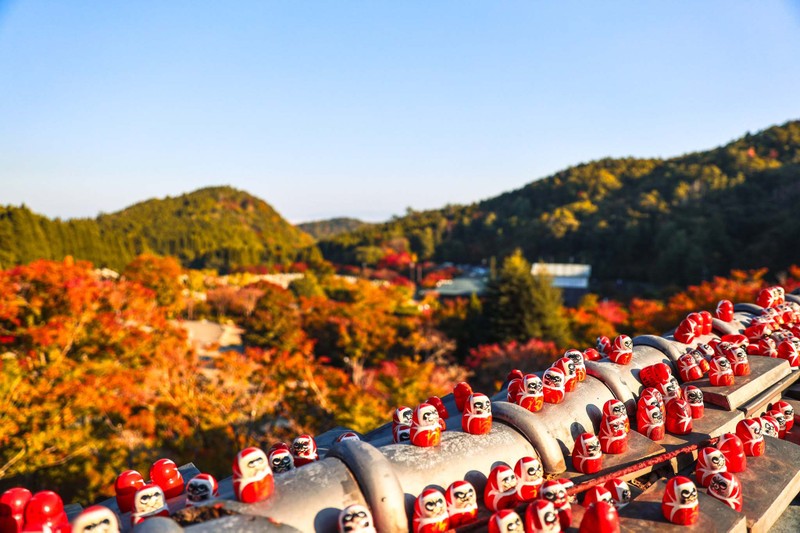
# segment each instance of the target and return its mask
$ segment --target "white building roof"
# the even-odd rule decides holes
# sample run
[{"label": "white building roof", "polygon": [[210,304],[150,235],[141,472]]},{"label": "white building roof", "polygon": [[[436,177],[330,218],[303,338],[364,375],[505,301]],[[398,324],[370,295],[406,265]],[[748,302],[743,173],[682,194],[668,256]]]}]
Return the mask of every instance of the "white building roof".
[{"label": "white building roof", "polygon": [[568,288],[587,289],[590,276],[591,276],[591,265],[585,264],[543,263],[533,263],[531,271],[533,275],[549,275],[553,277],[553,286],[560,288]]}]

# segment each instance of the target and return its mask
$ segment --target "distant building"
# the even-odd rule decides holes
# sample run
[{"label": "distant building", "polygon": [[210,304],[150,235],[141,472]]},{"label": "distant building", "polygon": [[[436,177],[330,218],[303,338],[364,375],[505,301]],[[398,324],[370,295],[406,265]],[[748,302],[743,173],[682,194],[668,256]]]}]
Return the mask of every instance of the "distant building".
[{"label": "distant building", "polygon": [[531,272],[533,276],[540,275],[550,275],[553,279],[553,286],[562,289],[565,304],[569,306],[575,306],[583,295],[588,294],[589,281],[591,274],[591,265],[583,264],[543,263],[533,263]]},{"label": "distant building", "polygon": [[487,284],[485,278],[469,277],[458,277],[451,280],[442,280],[436,283],[436,288],[420,291],[421,294],[434,293],[443,298],[468,297],[468,298],[473,294],[480,296],[485,293]]}]

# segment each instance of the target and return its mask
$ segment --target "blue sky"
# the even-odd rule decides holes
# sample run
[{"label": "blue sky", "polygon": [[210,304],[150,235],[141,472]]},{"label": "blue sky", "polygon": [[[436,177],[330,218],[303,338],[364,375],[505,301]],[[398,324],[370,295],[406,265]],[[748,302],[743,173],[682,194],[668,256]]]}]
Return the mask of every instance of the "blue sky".
[{"label": "blue sky", "polygon": [[293,223],[338,215],[380,220],[405,211],[475,201],[513,189],[573,164],[607,156],[670,156],[720,145],[745,133],[800,117],[800,6],[797,1],[615,2],[442,1],[212,2],[0,1],[0,204],[24,204],[50,217],[96,216],[147,198],[174,195],[210,185],[229,184],[265,199]]}]

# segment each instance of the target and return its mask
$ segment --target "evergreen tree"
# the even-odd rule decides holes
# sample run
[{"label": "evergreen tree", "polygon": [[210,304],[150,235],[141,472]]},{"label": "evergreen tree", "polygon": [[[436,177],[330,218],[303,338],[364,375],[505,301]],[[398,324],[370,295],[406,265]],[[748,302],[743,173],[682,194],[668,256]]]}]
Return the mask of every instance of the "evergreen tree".
[{"label": "evergreen tree", "polygon": [[298,279],[291,282],[288,288],[296,297],[304,297],[308,298],[315,297],[325,297],[325,292],[319,282],[318,277],[310,270],[305,273],[304,277]]},{"label": "evergreen tree", "polygon": [[512,340],[525,341],[534,338],[553,341],[563,346],[569,340],[568,325],[564,317],[560,291],[552,286],[551,279],[543,276],[535,277],[531,274],[531,265],[523,256],[521,250],[517,249],[510,256],[506,257],[496,277],[489,284],[485,310],[491,339],[500,343]]},{"label": "evergreen tree", "polygon": [[568,320],[564,313],[562,293],[560,289],[553,286],[553,278],[548,275],[531,276],[533,283],[533,307],[534,323],[538,324],[538,333],[537,338],[548,341],[552,341],[559,347],[565,347],[572,342]]}]

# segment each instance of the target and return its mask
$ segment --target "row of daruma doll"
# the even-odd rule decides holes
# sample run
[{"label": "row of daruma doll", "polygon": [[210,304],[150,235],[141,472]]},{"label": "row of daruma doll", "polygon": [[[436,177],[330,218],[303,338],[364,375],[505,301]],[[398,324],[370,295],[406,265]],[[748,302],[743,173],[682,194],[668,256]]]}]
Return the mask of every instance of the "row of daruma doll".
[{"label": "row of daruma doll", "polygon": [[[409,442],[416,446],[423,447],[438,446],[441,441],[441,433],[447,429],[446,421],[449,417],[449,412],[439,397],[433,396],[413,409],[406,406],[397,407],[393,414],[392,426],[393,442],[398,443]],[[462,382],[455,387],[454,394],[457,408],[462,414],[462,432],[478,435],[486,434],[491,431],[492,421],[491,401],[486,395],[479,393],[474,393],[468,383]]]},{"label": "row of daruma doll", "polygon": [[[695,481],[681,476],[673,478],[668,482],[662,501],[662,513],[666,519],[676,524],[689,525],[696,523],[699,517],[699,503],[697,497],[697,486],[706,489],[707,494],[724,503],[737,512],[741,512],[743,505],[742,485],[735,474],[747,469],[747,457],[762,456],[766,450],[764,435],[778,436],[773,430],[777,423],[770,420],[770,414],[764,416],[742,420],[737,424],[735,433],[726,433],[719,437],[715,447],[704,447],[699,452],[695,467]],[[773,411],[779,412],[790,420],[788,430],[793,426],[793,409],[788,403],[781,401],[773,405]]]},{"label": "row of daruma doll", "polygon": [[[752,318],[741,334],[727,334],[718,339],[712,339],[706,343],[698,343],[696,349],[688,350],[677,362],[682,381],[693,381],[708,373],[711,384],[715,386],[728,386],[734,383],[733,376],[745,376],[750,374],[749,356],[754,355],[785,359],[793,367],[800,367],[800,304],[793,302],[783,302],[773,307],[765,308],[761,315]],[[711,333],[699,325],[702,312],[689,314],[679,325],[673,334],[676,340],[685,344],[691,344],[699,335]],[[721,316],[730,321],[733,317],[733,304],[727,300],[721,300],[717,308],[717,317]],[[694,357],[694,363],[689,355]],[[708,369],[711,365],[713,372]],[[722,359],[727,360],[727,365]]]},{"label": "row of daruma doll", "polygon": [[[70,525],[61,498],[53,491],[42,491],[32,495],[26,488],[16,487],[5,491],[0,498],[0,533],[30,532],[93,533],[100,531],[113,532],[120,530],[120,522],[116,513],[107,507],[99,505],[91,506],[80,513]],[[152,516],[169,516],[167,500],[180,497],[184,492],[184,481],[175,463],[168,459],[160,459],[153,464],[150,470],[150,483],[146,483],[137,471],[126,471],[119,476],[115,484],[118,505],[122,513],[131,512],[131,523],[135,525]],[[201,473],[189,480],[185,487],[185,506],[191,506],[218,496],[218,485],[216,479],[209,474]]]},{"label": "row of daruma doll", "polygon": [[[178,506],[189,507],[205,503],[218,497],[218,484],[216,479],[208,473],[198,474],[186,482],[175,463],[168,459],[160,459],[152,465],[149,472],[151,482],[147,483],[138,471],[130,470],[120,473],[115,482],[116,500],[120,513],[130,513],[131,526],[155,516],[169,516]],[[69,523],[61,498],[53,491],[44,491],[34,494],[22,487],[15,487],[4,492],[0,498],[0,533],[6,533],[46,531],[84,533],[121,530],[118,515],[108,508],[100,505],[89,507]],[[301,435],[294,440],[291,447],[283,443],[276,444],[269,451],[269,456],[258,448],[247,448],[238,454],[233,465],[233,486],[236,499],[248,504],[267,499],[274,490],[273,473],[284,473],[319,459],[314,439],[308,435]],[[359,439],[354,432],[345,432],[336,440]]]},{"label": "row of daruma doll", "polygon": [[[572,498],[567,494],[573,483],[567,479],[544,480],[542,466],[536,457],[524,457],[518,461],[513,469],[503,464],[495,466],[489,474],[483,493],[483,501],[485,508],[494,513],[489,520],[488,529],[492,532],[523,531],[557,533],[570,527],[572,523]],[[434,488],[427,488],[416,498],[412,523],[414,533],[426,533],[441,532],[469,524],[478,517],[478,496],[472,484],[464,480],[458,480],[451,484],[444,493]],[[631,492],[627,483],[619,479],[613,479],[588,491],[581,504],[587,508],[579,531],[605,533],[619,530],[619,522],[616,510],[629,504]],[[523,519],[514,511],[518,506],[528,503]]]},{"label": "row of daruma doll", "polygon": [[[511,370],[507,378],[507,401],[518,405],[532,412],[540,411],[545,403],[556,404],[561,403],[565,398],[566,394],[575,390],[577,384],[585,380],[587,375],[585,361],[597,360],[606,354],[611,360],[621,364],[629,364],[633,354],[633,342],[627,335],[619,335],[612,344],[607,337],[598,338],[598,348],[589,348],[585,350],[569,349],[544,372],[541,378],[534,373],[524,374],[518,369]],[[453,392],[458,402],[458,388],[467,384],[459,384]]]}]

